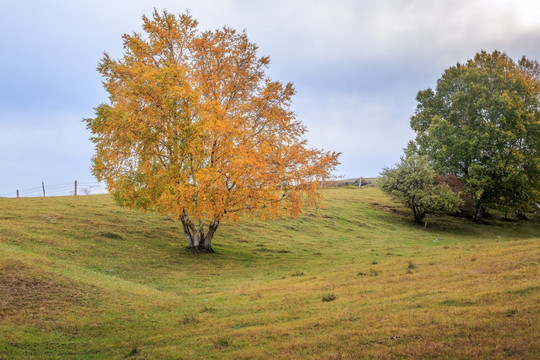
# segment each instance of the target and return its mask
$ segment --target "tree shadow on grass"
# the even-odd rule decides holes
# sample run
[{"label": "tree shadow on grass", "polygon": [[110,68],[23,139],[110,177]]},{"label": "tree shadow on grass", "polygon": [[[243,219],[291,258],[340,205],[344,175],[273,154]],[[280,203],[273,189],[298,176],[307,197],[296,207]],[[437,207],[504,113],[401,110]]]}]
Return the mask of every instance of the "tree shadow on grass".
[{"label": "tree shadow on grass", "polygon": [[429,233],[438,233],[442,232],[457,236],[478,236],[482,238],[517,238],[521,239],[538,238],[540,233],[540,220],[531,215],[528,219],[511,219],[512,221],[505,220],[503,216],[492,215],[487,218],[481,223],[465,217],[446,215],[438,215],[432,214],[428,215],[428,224],[426,230],[423,225],[415,223],[412,212],[405,207],[384,204],[372,203],[373,207],[385,213],[384,216],[378,218],[389,226],[398,224],[421,230],[425,230]]}]

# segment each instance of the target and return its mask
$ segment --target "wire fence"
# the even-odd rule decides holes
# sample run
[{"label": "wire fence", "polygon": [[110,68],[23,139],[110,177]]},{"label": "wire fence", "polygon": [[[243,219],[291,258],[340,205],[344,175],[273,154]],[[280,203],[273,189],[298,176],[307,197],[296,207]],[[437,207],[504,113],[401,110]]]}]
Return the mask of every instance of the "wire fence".
[{"label": "wire fence", "polygon": [[17,189],[10,192],[0,193],[0,197],[9,197],[13,198],[24,197],[39,197],[62,196],[69,196],[90,195],[108,193],[105,184],[98,182],[81,182],[75,181],[69,183],[48,185],[43,182],[40,184],[42,185],[31,188],[21,189]]}]

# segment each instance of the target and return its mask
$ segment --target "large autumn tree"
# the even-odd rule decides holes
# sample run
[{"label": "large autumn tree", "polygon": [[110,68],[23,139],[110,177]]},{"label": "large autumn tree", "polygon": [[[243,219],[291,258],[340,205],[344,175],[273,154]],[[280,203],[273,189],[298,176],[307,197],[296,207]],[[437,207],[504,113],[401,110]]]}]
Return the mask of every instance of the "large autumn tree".
[{"label": "large autumn tree", "polygon": [[427,156],[437,172],[456,175],[464,184],[467,192],[473,197],[476,209],[476,216],[479,220],[487,207],[499,208],[505,212],[537,201],[540,194],[540,67],[538,62],[523,58],[516,62],[503,52],[496,51],[489,53],[482,51],[466,63],[453,66],[445,70],[434,89],[420,91],[417,97],[418,105],[410,125],[417,135],[411,148]]},{"label": "large autumn tree", "polygon": [[178,15],[154,10],[152,17],[142,16],[144,34],[123,34],[124,52],[120,59],[112,59],[106,52],[98,67],[106,90],[109,94],[109,103],[97,106],[95,118],[84,120],[92,133],[96,151],[93,161],[93,174],[100,180],[104,181],[119,203],[125,206],[167,214],[181,220],[190,248],[212,252],[211,241],[218,226],[223,219],[235,220],[247,213],[262,218],[297,215],[303,206],[315,205],[321,200],[316,188],[331,174],[338,162],[338,154],[308,148],[304,136],[306,129],[290,108],[295,91],[291,83],[284,84],[269,79],[266,73],[270,58],[257,56],[257,46],[248,40],[246,34],[227,27],[213,31],[199,31],[197,22],[188,12]]}]

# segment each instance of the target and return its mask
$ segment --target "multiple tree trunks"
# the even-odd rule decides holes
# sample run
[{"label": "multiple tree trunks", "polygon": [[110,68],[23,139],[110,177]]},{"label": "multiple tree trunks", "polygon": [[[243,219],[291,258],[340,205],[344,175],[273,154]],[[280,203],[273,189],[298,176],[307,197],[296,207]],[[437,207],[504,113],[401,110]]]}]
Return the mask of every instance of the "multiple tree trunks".
[{"label": "multiple tree trunks", "polygon": [[198,226],[190,219],[188,215],[184,212],[181,218],[180,217],[184,229],[184,233],[189,244],[189,248],[199,251],[206,252],[214,252],[211,246],[211,242],[214,235],[220,223],[219,219],[214,219],[209,223],[208,228],[208,232],[205,233],[204,221],[201,218],[199,221]]}]

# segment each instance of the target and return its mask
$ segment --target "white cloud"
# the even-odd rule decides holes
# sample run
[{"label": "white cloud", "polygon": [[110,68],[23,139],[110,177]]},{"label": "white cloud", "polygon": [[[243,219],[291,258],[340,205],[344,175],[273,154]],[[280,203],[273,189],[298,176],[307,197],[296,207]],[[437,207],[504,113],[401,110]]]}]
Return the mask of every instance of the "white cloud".
[{"label": "white cloud", "polygon": [[376,61],[382,57],[387,59],[406,55],[416,58],[428,58],[454,63],[458,51],[458,57],[466,57],[482,48],[498,46],[517,48],[516,42],[525,41],[532,36],[538,39],[540,27],[540,5],[530,1],[499,1],[495,3],[487,0],[471,1],[464,0],[440,1],[418,0],[357,1],[351,0],[335,1],[323,0],[297,1],[282,0],[269,2],[251,2],[233,1],[218,8],[223,17],[217,18],[215,12],[205,9],[205,2],[194,10],[195,17],[202,13],[210,14],[211,23],[231,23],[236,27],[247,28],[248,34],[254,36],[263,49],[271,49],[272,53],[287,54],[292,62],[299,60],[332,64],[338,62],[367,62]]}]

